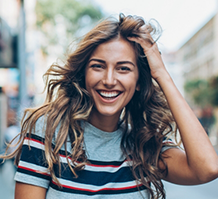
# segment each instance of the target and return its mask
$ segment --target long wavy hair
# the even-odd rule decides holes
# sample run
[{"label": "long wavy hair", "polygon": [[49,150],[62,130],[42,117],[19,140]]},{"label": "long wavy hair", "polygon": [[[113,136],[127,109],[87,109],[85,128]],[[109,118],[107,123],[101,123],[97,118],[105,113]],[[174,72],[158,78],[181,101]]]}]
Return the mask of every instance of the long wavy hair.
[{"label": "long wavy hair", "polygon": [[[85,69],[91,55],[98,45],[115,38],[121,37],[127,40],[129,36],[141,37],[140,27],[145,26],[154,39],[159,37],[161,33],[159,25],[155,26],[148,22],[147,24],[141,17],[135,16],[126,16],[120,13],[119,20],[108,18],[103,20],[79,41],[76,48],[73,53],[69,55],[64,66],[53,64],[44,75],[46,82],[45,88],[47,93],[45,102],[40,108],[30,108],[25,110],[22,125],[18,149],[4,158],[10,158],[16,155],[16,164],[18,164],[24,139],[28,135],[34,132],[36,121],[42,116],[46,117],[45,128],[45,155],[51,175],[54,180],[58,181],[54,173],[53,168],[54,163],[60,165],[59,152],[60,148],[64,145],[68,164],[72,172],[77,176],[76,171],[84,168],[87,161],[83,145],[83,130],[80,125],[81,121],[87,121],[93,106],[93,101],[85,87]],[[163,139],[168,133],[174,131],[172,126],[174,120],[170,112],[165,98],[162,91],[152,78],[147,60],[140,45],[133,42],[131,42],[134,47],[137,59],[137,64],[139,72],[139,78],[138,82],[140,90],[135,92],[133,97],[124,109],[121,117],[121,121],[124,125],[125,132],[122,138],[121,144],[121,148],[127,159],[132,160],[132,172],[137,182],[141,183],[149,189],[152,198],[165,198],[165,194],[161,178],[168,173],[166,163],[164,169],[159,169],[159,160],[164,163],[161,151],[163,144]],[[60,125],[58,135],[55,139],[56,146],[52,149],[52,140],[59,123]],[[70,136],[72,150],[70,156],[67,152],[67,140]],[[78,159],[80,163],[74,164]],[[71,164],[69,161],[69,156],[71,159]]]}]

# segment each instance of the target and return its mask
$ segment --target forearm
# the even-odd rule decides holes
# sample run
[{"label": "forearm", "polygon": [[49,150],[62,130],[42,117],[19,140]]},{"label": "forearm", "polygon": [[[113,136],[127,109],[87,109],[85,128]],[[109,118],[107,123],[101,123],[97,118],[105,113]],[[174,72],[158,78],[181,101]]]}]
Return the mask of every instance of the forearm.
[{"label": "forearm", "polygon": [[206,177],[210,178],[210,173],[214,174],[218,173],[218,158],[216,153],[204,129],[189,106],[176,87],[173,82],[171,78],[167,72],[162,72],[160,78],[156,79],[158,83],[162,89],[165,95],[171,111],[174,117],[178,127],[184,147],[186,153],[187,161],[188,165],[192,171],[196,173],[196,175],[202,178]]}]

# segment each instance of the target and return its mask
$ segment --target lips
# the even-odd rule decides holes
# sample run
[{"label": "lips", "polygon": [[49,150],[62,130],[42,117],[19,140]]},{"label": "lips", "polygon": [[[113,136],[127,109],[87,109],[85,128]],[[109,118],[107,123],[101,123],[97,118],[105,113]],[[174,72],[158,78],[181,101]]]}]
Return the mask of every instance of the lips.
[{"label": "lips", "polygon": [[118,91],[107,91],[99,90],[96,92],[98,92],[100,96],[106,99],[113,99],[119,96],[122,92]]}]

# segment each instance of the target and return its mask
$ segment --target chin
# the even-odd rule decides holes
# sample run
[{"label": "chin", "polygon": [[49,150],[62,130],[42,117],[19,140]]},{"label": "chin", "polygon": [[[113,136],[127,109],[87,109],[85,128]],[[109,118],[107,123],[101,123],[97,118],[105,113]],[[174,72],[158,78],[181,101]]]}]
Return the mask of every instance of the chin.
[{"label": "chin", "polygon": [[107,112],[103,112],[99,114],[106,117],[115,117],[119,114],[120,116],[120,113],[115,113]]},{"label": "chin", "polygon": [[100,110],[102,111],[98,111],[99,115],[101,115],[105,117],[119,117],[121,113],[121,111],[109,110]]}]

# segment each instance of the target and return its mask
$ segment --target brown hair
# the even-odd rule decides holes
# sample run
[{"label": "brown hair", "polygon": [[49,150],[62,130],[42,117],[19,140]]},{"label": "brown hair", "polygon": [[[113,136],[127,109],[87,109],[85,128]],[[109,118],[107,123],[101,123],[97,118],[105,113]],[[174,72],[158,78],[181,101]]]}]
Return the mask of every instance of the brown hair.
[{"label": "brown hair", "polygon": [[[149,32],[154,38],[157,32],[157,37],[160,37],[159,27],[155,27],[150,23],[146,23],[142,18],[135,16],[125,16],[121,14],[118,21],[112,18],[109,18],[102,21],[82,38],[74,52],[70,54],[64,66],[60,66],[54,63],[47,71],[44,76],[46,80],[47,96],[44,104],[38,108],[26,109],[23,119],[20,140],[18,149],[10,155],[4,157],[9,158],[16,155],[16,162],[18,165],[23,141],[29,132],[29,136],[34,131],[36,121],[42,116],[46,117],[45,130],[45,155],[52,178],[57,181],[56,177],[53,170],[53,164],[56,163],[60,164],[59,155],[59,151],[62,145],[64,145],[67,158],[68,164],[72,172],[77,176],[75,171],[82,168],[86,164],[87,160],[83,146],[83,131],[80,125],[81,120],[87,120],[92,109],[93,105],[92,99],[85,88],[85,67],[92,53],[98,45],[114,38],[121,36],[125,39],[130,36],[140,37],[140,27],[146,25]],[[140,182],[149,189],[152,198],[165,198],[164,188],[161,179],[168,169],[161,170],[158,165],[159,160],[163,160],[161,152],[163,138],[173,129],[171,125],[174,121],[167,104],[165,97],[157,84],[152,79],[149,66],[146,58],[140,45],[131,42],[134,46],[137,57],[137,64],[139,71],[139,82],[140,90],[136,91],[132,99],[124,109],[121,119],[121,122],[125,124],[125,132],[121,144],[122,152],[133,162],[132,171],[137,181]],[[66,147],[67,139],[69,135],[72,145],[72,149],[70,157],[73,163],[79,159],[81,163],[71,166],[69,162]],[[58,135],[55,140],[56,144],[52,149],[52,142],[56,128],[60,124]],[[154,184],[154,190],[151,188],[150,183]],[[131,126],[130,131],[128,126]],[[145,178],[149,179],[146,182]]]}]

